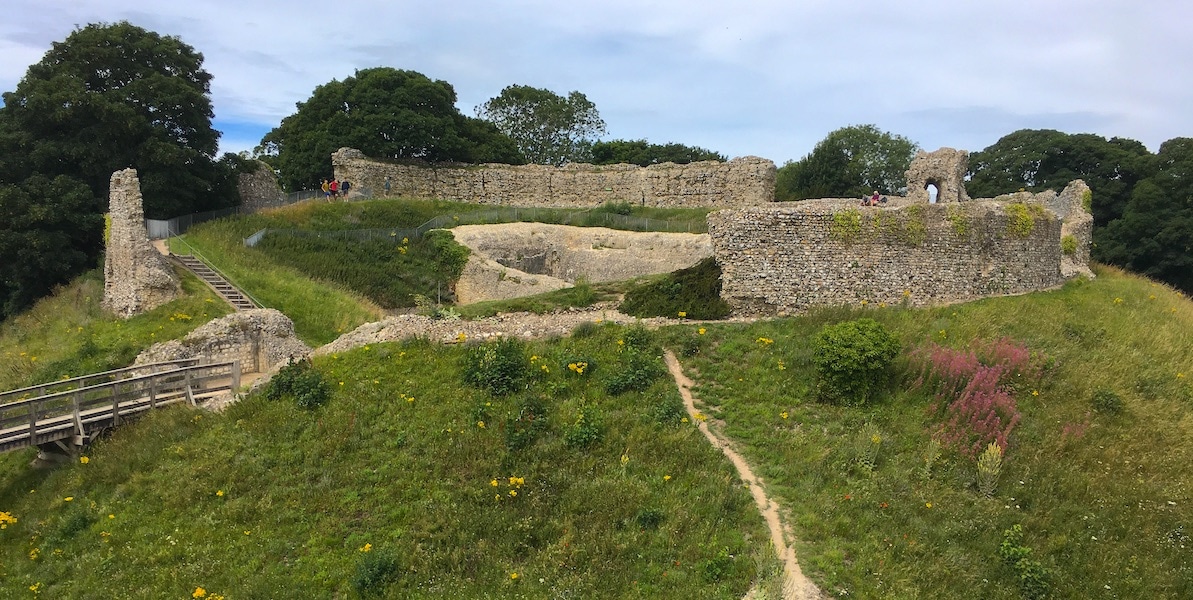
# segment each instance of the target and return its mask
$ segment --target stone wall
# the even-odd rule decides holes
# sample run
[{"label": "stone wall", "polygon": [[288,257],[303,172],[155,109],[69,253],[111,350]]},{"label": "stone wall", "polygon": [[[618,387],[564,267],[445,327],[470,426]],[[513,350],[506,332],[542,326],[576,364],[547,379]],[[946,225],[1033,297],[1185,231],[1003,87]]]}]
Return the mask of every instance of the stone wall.
[{"label": "stone wall", "polygon": [[166,260],[150,243],[144,219],[143,204],[136,169],[126,169],[112,173],[110,183],[110,196],[109,200],[111,224],[106,246],[104,267],[105,283],[103,306],[124,319],[151,310],[180,296],[182,292],[179,280]]},{"label": "stone wall", "polygon": [[250,172],[243,172],[238,175],[238,191],[241,202],[242,210],[253,212],[266,208],[286,205],[286,196],[279,185],[273,169],[266,163],[259,161],[251,161],[250,166],[256,169]]},{"label": "stone wall", "polygon": [[211,362],[235,360],[240,361],[242,373],[264,373],[293,359],[301,359],[310,354],[311,349],[296,338],[292,321],[279,311],[272,309],[255,309],[230,314],[200,326],[182,339],[155,344],[137,356],[135,365],[182,359],[196,358]]},{"label": "stone wall", "polygon": [[715,256],[722,269],[722,296],[741,314],[783,314],[799,312],[813,306],[910,303],[920,305],[969,300],[992,295],[1021,293],[1055,287],[1064,281],[1061,271],[1061,220],[1041,206],[1019,204],[1009,210],[1007,202],[981,201],[931,205],[917,204],[890,208],[858,208],[853,201],[807,201],[791,205],[720,210],[708,216]]},{"label": "stone wall", "polygon": [[456,241],[472,250],[469,261],[455,287],[456,299],[462,304],[486,300],[515,298],[570,287],[581,277],[593,283],[624,280],[646,275],[666,273],[691,266],[713,253],[708,234],[621,231],[599,227],[581,227],[536,223],[510,223],[495,225],[466,225],[451,229]]},{"label": "stone wall", "polygon": [[335,177],[341,181],[349,180],[357,190],[370,189],[376,197],[384,196],[386,178],[390,183],[389,196],[428,199],[443,199],[484,204],[555,207],[593,207],[609,202],[630,202],[637,205],[664,207],[731,207],[767,204],[773,201],[776,169],[774,162],[756,157],[737,158],[727,162],[705,161],[681,165],[670,163],[649,166],[570,164],[563,166],[485,164],[464,166],[411,166],[371,160],[355,149],[343,148],[332,155]]}]

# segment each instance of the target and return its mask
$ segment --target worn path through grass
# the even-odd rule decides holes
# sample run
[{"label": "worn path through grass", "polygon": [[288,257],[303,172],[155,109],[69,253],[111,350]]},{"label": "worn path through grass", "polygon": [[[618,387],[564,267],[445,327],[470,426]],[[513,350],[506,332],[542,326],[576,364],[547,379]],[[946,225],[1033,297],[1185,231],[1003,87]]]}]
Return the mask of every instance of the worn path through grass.
[{"label": "worn path through grass", "polygon": [[767,496],[762,482],[741,455],[734,449],[730,440],[709,426],[705,417],[696,409],[694,397],[691,390],[693,383],[684,373],[673,351],[665,350],[664,359],[684,402],[686,411],[712,446],[721,451],[737,470],[741,479],[748,485],[759,511],[766,522],[776,554],[783,565],[784,572],[782,594],[783,600],[818,600],[825,597],[814,583],[803,574],[792,546],[786,542],[790,532],[780,516],[780,506]]}]

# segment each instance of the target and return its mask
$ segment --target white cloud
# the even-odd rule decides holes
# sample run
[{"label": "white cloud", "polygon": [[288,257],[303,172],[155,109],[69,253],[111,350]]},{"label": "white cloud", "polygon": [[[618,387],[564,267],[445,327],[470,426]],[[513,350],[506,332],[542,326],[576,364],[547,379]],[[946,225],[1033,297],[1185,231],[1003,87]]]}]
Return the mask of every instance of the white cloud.
[{"label": "white cloud", "polygon": [[1111,0],[1014,0],[995,3],[808,0],[739,2],[606,0],[563,3],[534,0],[491,2],[464,0],[445,4],[375,1],[335,3],[209,0],[175,3],[140,0],[14,0],[0,26],[0,89],[12,90],[26,68],[78,24],[125,19],[163,34],[176,35],[205,55],[218,122],[236,124],[223,141],[226,150],[252,146],[254,133],[272,128],[320,84],[350,76],[355,69],[382,66],[415,70],[453,84],[465,114],[510,84],[534,85],[562,93],[578,89],[594,101],[608,124],[610,136],[699,145],[730,155],[757,154],[781,162],[802,156],[829,131],[845,125],[870,122],[932,148],[945,145],[976,150],[1019,128],[1042,127],[1139,139],[1154,149],[1167,138],[1193,134],[1193,81],[1186,76],[1193,40],[1184,30],[1193,8],[1179,3],[1127,3]]}]

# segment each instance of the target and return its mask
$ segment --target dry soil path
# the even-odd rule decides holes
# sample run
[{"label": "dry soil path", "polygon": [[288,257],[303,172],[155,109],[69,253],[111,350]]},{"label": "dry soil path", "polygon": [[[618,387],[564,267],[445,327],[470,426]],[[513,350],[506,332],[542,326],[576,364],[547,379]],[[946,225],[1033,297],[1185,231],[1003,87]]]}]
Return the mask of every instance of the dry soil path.
[{"label": "dry soil path", "polygon": [[783,566],[782,596],[784,600],[819,600],[825,597],[814,583],[803,574],[793,548],[788,542],[788,533],[780,514],[780,507],[766,495],[762,481],[754,474],[750,466],[732,446],[731,442],[718,431],[710,427],[706,420],[697,418],[695,399],[691,390],[693,383],[684,373],[674,353],[668,350],[664,356],[668,368],[676,383],[688,413],[712,446],[720,450],[730,460],[749,489],[760,512],[766,521],[774,548]]}]

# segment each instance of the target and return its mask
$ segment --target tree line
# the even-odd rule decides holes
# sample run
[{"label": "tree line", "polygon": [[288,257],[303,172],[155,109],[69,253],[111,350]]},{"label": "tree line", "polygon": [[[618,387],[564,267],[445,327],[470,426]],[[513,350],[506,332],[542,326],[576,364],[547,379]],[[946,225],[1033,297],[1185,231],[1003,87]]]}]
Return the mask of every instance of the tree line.
[{"label": "tree line", "polygon": [[[148,218],[167,218],[237,204],[236,176],[253,165],[247,153],[216,156],[220,133],[212,128],[211,75],[203,69],[203,55],[183,41],[124,22],[83,26],[53,46],[4,99],[0,112],[0,320],[21,311],[56,286],[99,264],[110,173],[130,166],[138,169]],[[378,66],[319,86],[259,142],[250,156],[271,165],[286,190],[312,189],[331,173],[330,155],[340,147],[354,147],[377,159],[434,163],[564,164],[570,162],[652,164],[727,159],[717,151],[677,143],[655,144],[643,139],[601,141],[607,129],[594,103],[577,90],[564,95],[524,85],[510,85],[467,116],[459,111],[454,87],[414,71]],[[1094,191],[1094,259],[1141,272],[1193,293],[1190,247],[1193,239],[1193,141],[1186,137],[1167,141],[1155,155],[1135,140],[1043,130],[1020,130],[971,155],[968,188],[972,197],[987,197],[1020,190],[1062,189],[1071,179],[1084,178]],[[776,200],[784,201],[823,197],[860,197],[874,191],[903,194],[904,174],[919,145],[869,124],[833,130],[802,159],[786,163],[777,172]]]}]

